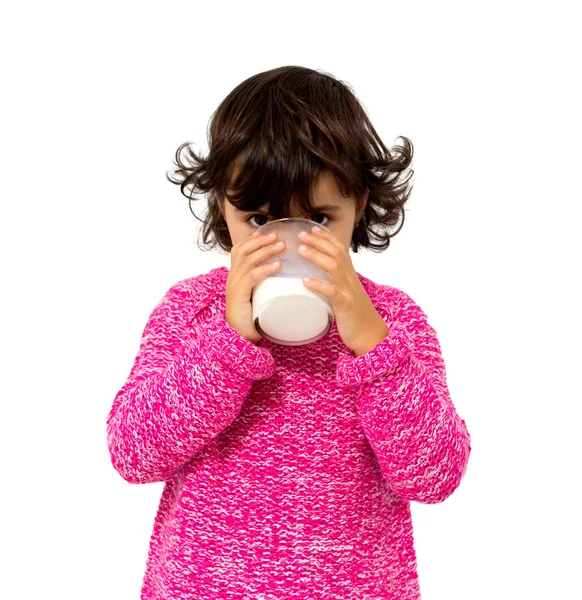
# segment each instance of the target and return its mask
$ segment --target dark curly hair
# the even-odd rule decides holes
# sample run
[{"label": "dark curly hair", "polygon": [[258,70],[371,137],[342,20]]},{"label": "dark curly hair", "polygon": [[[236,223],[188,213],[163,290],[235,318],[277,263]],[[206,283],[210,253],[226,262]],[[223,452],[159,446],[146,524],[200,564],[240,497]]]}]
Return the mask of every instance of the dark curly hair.
[{"label": "dark curly hair", "polygon": [[[405,144],[389,151],[379,137],[351,88],[328,73],[298,66],[283,66],[251,76],[232,90],[212,115],[209,127],[209,153],[206,159],[197,155],[186,142],[176,150],[175,163],[179,168],[166,175],[168,181],[181,186],[181,193],[189,199],[190,212],[203,224],[204,251],[217,245],[228,253],[233,246],[220,205],[225,196],[237,208],[248,212],[266,205],[275,219],[290,217],[290,204],[293,198],[306,215],[316,213],[312,200],[312,185],[324,171],[331,171],[343,196],[361,198],[369,188],[368,200],[360,221],[354,230],[351,245],[355,253],[361,246],[379,252],[385,250],[404,224],[404,206],[413,188],[407,182],[414,172],[411,168],[402,179],[412,160],[413,148],[409,139],[400,135]],[[191,203],[196,192],[208,194],[208,211],[204,222],[195,215]],[[388,230],[397,224],[401,216],[403,221],[394,233]],[[187,150],[186,163],[181,160],[182,150]]]}]

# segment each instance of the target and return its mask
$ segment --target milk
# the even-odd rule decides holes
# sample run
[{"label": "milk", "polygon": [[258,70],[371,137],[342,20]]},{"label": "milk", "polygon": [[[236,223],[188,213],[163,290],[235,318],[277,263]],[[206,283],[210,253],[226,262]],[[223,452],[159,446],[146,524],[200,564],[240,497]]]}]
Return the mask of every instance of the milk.
[{"label": "milk", "polygon": [[272,275],[266,277],[257,283],[253,289],[251,298],[253,323],[260,335],[270,341],[283,345],[302,345],[314,342],[327,334],[332,326],[334,318],[333,311],[329,302],[323,295],[306,288],[301,277]]}]

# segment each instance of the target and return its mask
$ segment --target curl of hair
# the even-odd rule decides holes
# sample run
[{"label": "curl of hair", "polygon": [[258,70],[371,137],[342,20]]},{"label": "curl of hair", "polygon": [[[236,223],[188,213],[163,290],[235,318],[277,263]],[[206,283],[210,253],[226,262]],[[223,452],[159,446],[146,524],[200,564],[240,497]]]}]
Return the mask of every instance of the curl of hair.
[{"label": "curl of hair", "polygon": [[[405,215],[404,206],[413,188],[409,180],[414,172],[410,167],[414,150],[411,141],[402,135],[403,144],[388,150],[372,125],[364,109],[349,86],[324,72],[298,66],[283,66],[254,75],[236,86],[221,103],[211,117],[208,134],[209,152],[205,158],[195,153],[189,141],[181,144],[175,153],[175,169],[165,175],[170,182],[180,186],[181,193],[189,199],[190,212],[203,224],[201,250],[210,250],[217,245],[228,254],[233,244],[219,204],[225,197],[240,210],[251,211],[266,206],[276,219],[290,217],[292,201],[306,216],[316,212],[312,200],[312,186],[324,171],[332,172],[343,196],[358,200],[369,189],[368,200],[360,221],[354,230],[351,245],[355,253],[361,247],[377,252],[385,250],[404,224]],[[198,193],[207,195],[208,211],[203,221],[191,208]]]}]

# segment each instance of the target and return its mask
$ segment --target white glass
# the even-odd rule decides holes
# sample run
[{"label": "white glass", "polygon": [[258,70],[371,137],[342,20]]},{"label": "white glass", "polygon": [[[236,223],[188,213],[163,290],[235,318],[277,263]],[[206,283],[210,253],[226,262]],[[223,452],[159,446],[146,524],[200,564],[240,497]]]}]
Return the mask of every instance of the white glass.
[{"label": "white glass", "polygon": [[286,218],[270,222],[258,228],[260,234],[278,233],[278,239],[286,243],[285,251],[271,256],[257,266],[280,261],[281,265],[275,273],[267,276],[255,284],[252,293],[253,321],[256,329],[265,339],[281,345],[294,346],[312,343],[327,334],[333,325],[334,317],[332,307],[325,296],[306,287],[302,280],[306,276],[313,277],[323,281],[329,281],[328,273],[308,259],[298,254],[297,249],[301,242],[297,235],[303,230],[311,234],[314,224],[324,230],[329,231],[326,227],[307,219],[297,218]]}]

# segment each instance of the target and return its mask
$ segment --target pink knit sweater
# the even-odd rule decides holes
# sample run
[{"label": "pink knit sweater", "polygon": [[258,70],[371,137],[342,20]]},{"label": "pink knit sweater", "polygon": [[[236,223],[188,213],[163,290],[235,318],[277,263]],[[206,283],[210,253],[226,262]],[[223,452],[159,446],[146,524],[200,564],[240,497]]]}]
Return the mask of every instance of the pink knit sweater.
[{"label": "pink knit sweater", "polygon": [[357,275],[390,331],[386,338],[366,354],[356,357],[343,343],[335,325],[322,339],[304,346],[280,346],[263,339],[255,346],[224,321],[227,267],[218,267],[207,273],[180,281],[171,287],[150,315],[129,377],[116,396],[107,419],[107,441],[113,467],[130,483],[166,482],[153,528],[141,594],[141,600],[333,600],[410,600],[420,598],[409,502],[440,503],[455,491],[465,473],[471,448],[466,424],[456,413],[447,388],[445,368],[437,336],[420,307],[404,292]]}]

